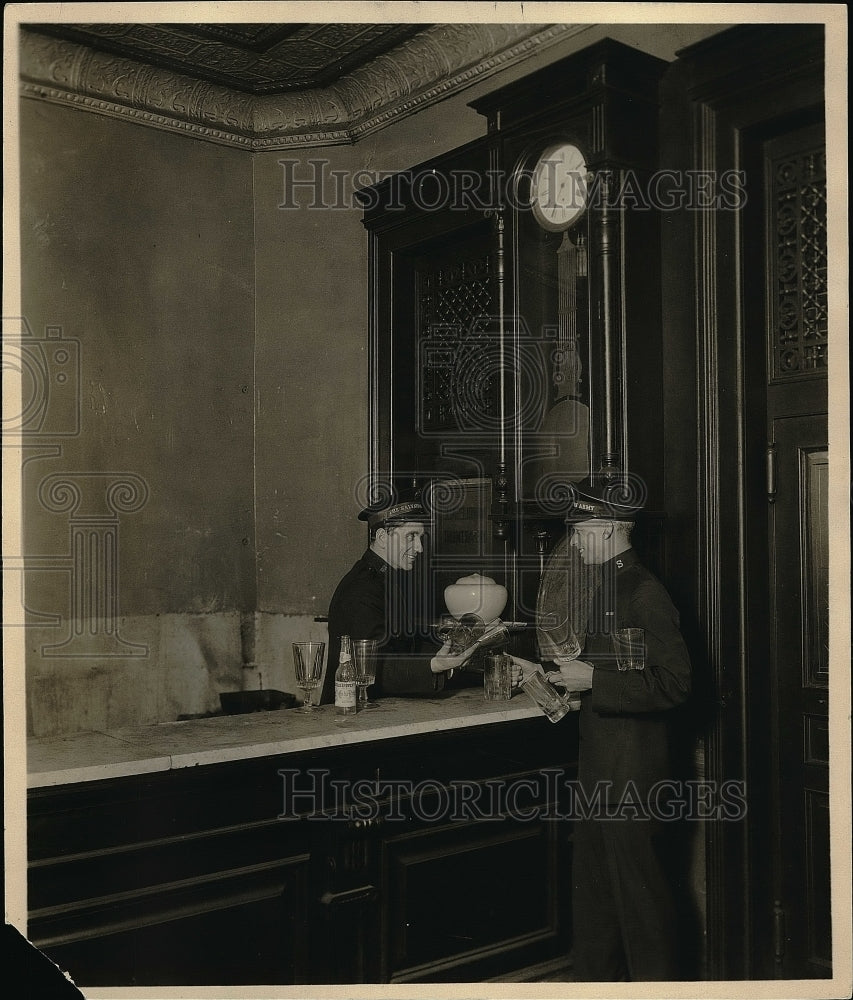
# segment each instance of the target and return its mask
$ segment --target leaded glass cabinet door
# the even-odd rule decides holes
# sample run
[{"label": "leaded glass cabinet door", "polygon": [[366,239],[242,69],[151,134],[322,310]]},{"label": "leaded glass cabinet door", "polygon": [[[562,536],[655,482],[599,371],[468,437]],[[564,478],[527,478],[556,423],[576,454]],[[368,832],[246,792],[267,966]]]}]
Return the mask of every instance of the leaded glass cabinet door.
[{"label": "leaded glass cabinet door", "polygon": [[495,239],[491,222],[483,217],[474,224],[406,249],[395,258],[392,352],[391,459],[397,477],[425,480],[453,476],[469,478],[492,475],[500,440],[500,346],[498,330]]}]

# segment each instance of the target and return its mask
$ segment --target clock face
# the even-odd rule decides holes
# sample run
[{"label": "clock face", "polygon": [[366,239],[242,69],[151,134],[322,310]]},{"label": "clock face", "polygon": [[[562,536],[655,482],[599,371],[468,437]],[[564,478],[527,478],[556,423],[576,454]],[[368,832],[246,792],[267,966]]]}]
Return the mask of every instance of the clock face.
[{"label": "clock face", "polygon": [[547,148],[538,159],[531,182],[531,205],[535,218],[544,228],[554,231],[566,229],[581,216],[586,206],[587,196],[587,168],[583,155],[576,145],[568,143],[557,143]]}]

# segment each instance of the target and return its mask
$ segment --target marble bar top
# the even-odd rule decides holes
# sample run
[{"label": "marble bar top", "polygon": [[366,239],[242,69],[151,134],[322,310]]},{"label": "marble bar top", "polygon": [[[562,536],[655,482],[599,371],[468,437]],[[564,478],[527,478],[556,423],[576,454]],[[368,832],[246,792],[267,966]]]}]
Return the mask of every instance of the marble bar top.
[{"label": "marble bar top", "polygon": [[479,726],[540,716],[543,726],[551,725],[524,691],[515,691],[510,701],[485,702],[481,688],[464,688],[436,698],[385,698],[355,716],[337,717],[332,705],[320,706],[314,713],[304,714],[293,708],[239,715],[220,716],[109,731],[88,731],[61,737],[28,739],[27,753],[27,787],[32,789],[131,776],[205,765]]}]

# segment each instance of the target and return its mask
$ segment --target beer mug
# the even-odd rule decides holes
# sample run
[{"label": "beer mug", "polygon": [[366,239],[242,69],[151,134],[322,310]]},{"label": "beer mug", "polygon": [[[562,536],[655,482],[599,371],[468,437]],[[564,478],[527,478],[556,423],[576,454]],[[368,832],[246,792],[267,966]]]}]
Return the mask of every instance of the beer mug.
[{"label": "beer mug", "polygon": [[559,721],[572,709],[569,700],[559,693],[555,687],[549,682],[543,673],[537,671],[531,674],[521,682],[521,687],[536,703],[540,709],[553,724]]},{"label": "beer mug", "polygon": [[508,701],[512,695],[512,658],[507,654],[498,652],[496,653],[486,653],[483,658],[484,666],[484,700],[489,701]]}]

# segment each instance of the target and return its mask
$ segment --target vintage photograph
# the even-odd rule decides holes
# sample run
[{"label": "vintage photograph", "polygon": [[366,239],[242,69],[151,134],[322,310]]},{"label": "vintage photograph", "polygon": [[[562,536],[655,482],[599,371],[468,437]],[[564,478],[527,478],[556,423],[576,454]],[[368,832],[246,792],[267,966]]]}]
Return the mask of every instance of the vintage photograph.
[{"label": "vintage photograph", "polygon": [[206,996],[421,996],[851,997],[850,762],[850,525],[847,189],[847,14],[844,5],[404,3],[9,4],[4,10],[3,597],[7,944],[32,997]]}]

